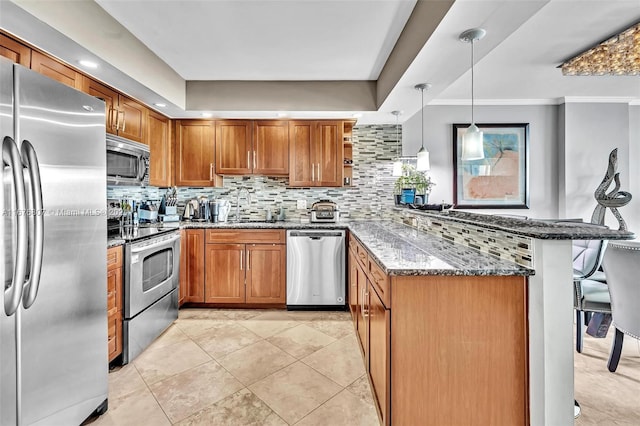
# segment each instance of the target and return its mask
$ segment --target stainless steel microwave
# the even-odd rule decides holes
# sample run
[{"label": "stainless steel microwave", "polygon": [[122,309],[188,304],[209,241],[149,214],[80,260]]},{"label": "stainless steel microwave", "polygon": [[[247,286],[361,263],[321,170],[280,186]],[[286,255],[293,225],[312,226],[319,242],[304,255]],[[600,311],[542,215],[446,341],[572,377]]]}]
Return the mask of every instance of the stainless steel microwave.
[{"label": "stainless steel microwave", "polygon": [[149,173],[150,153],[149,146],[120,137],[109,134],[106,135],[107,156],[107,185],[145,186],[149,184]]}]

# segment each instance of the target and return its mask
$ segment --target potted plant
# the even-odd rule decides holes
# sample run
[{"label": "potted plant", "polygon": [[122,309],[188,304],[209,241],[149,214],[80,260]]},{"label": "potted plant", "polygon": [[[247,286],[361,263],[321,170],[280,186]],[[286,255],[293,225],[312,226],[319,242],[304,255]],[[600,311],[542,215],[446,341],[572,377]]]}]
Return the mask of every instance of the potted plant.
[{"label": "potted plant", "polygon": [[394,196],[396,204],[420,204],[427,203],[428,195],[431,189],[435,184],[430,177],[425,175],[425,173],[416,170],[412,165],[404,164],[402,168],[403,172],[402,176],[398,177],[394,185]]}]

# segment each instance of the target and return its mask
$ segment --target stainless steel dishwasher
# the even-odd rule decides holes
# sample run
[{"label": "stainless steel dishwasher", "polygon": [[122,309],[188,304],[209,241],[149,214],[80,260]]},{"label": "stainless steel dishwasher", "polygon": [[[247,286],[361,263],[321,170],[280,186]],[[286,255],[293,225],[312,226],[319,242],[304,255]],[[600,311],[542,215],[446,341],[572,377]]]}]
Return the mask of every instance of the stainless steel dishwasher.
[{"label": "stainless steel dishwasher", "polygon": [[286,303],[288,309],[346,309],[345,258],[345,230],[287,230],[287,292]]}]

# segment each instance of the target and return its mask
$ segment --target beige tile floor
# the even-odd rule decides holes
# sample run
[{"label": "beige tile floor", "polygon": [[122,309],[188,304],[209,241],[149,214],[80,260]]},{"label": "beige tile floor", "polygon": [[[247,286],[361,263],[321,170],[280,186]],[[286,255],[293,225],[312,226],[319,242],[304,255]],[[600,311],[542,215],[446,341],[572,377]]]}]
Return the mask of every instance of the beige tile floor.
[{"label": "beige tile floor", "polygon": [[231,310],[185,309],[180,311],[179,319],[142,354],[129,365],[113,370],[109,375],[109,411],[91,422],[92,426],[113,425],[338,425],[379,425],[378,419],[349,312],[293,312],[269,310]]},{"label": "beige tile floor", "polygon": [[[91,422],[93,426],[112,425],[333,425],[379,425],[371,393],[349,314],[344,312],[294,312],[266,310],[230,310],[186,309],[180,311],[179,319],[134,362],[109,373],[109,412]],[[575,393],[582,406],[582,414],[576,421],[576,425],[640,425],[640,346],[635,339],[627,338],[617,373],[608,372],[606,364],[613,334],[612,329],[605,340],[585,336],[583,354],[575,354]]]}]

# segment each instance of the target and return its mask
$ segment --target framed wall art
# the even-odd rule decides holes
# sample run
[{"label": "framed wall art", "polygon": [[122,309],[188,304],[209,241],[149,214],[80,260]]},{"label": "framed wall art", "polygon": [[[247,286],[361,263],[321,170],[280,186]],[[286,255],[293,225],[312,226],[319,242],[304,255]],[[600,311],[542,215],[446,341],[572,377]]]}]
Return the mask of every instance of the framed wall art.
[{"label": "framed wall art", "polygon": [[528,155],[529,123],[519,123],[517,124],[475,124],[483,133],[483,146],[484,158],[476,160],[461,160],[462,138],[470,124],[453,124],[453,154],[454,166],[453,171],[454,207],[465,209],[479,208],[494,209],[524,209],[529,208],[528,168]]}]

